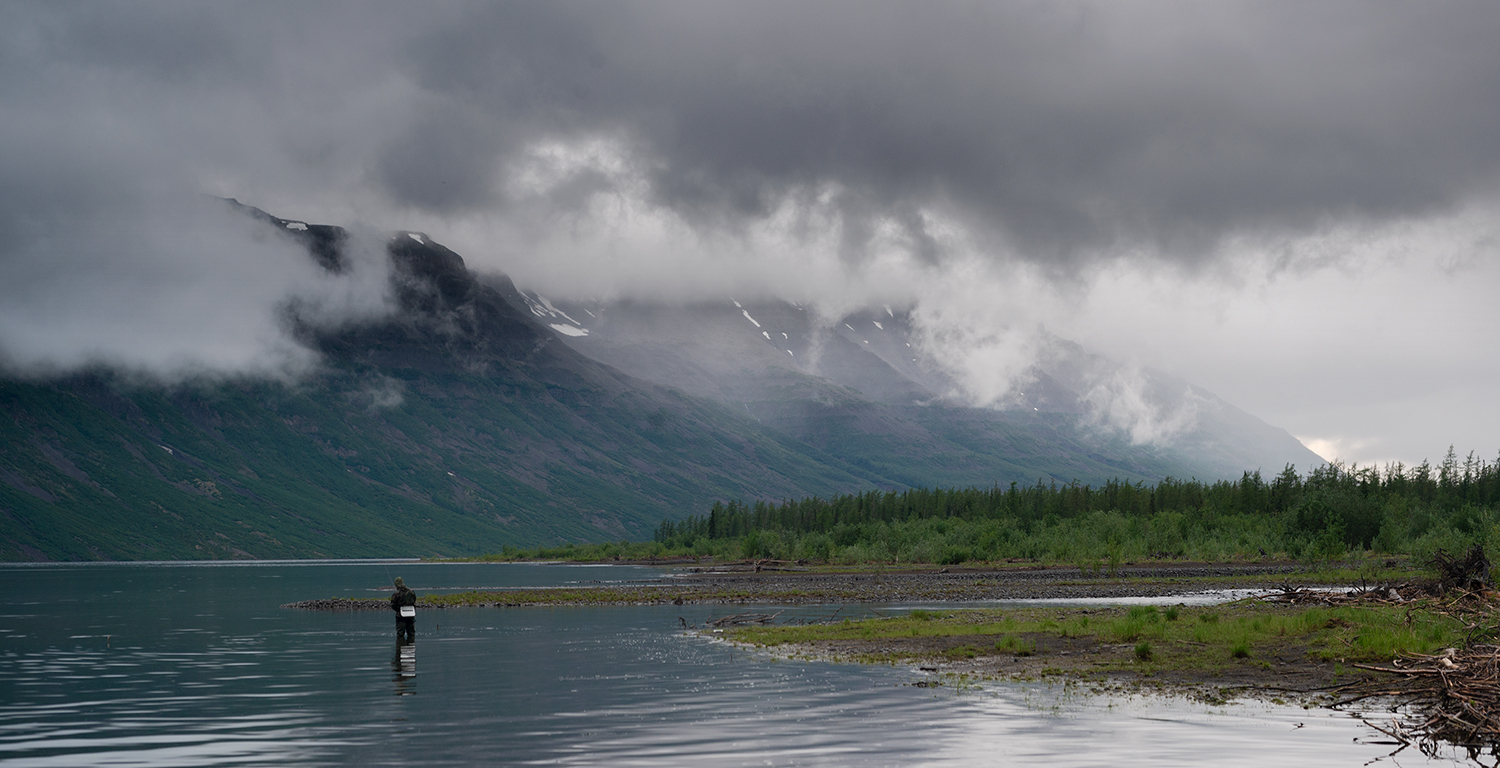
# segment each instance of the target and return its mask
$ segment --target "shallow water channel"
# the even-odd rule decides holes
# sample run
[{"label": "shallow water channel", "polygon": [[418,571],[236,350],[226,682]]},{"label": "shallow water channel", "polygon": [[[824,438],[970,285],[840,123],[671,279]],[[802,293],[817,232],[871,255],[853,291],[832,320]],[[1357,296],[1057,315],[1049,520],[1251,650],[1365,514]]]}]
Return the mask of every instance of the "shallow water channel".
[{"label": "shallow water channel", "polygon": [[[279,608],[282,603],[327,596],[382,596],[398,574],[419,592],[617,582],[656,578],[659,571],[631,566],[493,565],[342,562],[332,563],[0,565],[0,766],[587,765],[1124,766],[1206,765],[1360,766],[1389,752],[1376,733],[1348,714],[1254,703],[1213,707],[1171,699],[1089,697],[1058,686],[991,683],[979,688],[919,687],[930,675],[913,669],[780,660],[713,641],[680,628],[744,609],[716,606],[431,609],[419,614],[416,644],[398,649],[390,612],[312,612]],[[1407,751],[1398,764],[1422,765],[1422,757]],[[800,607],[808,615],[828,614],[829,607]]]}]

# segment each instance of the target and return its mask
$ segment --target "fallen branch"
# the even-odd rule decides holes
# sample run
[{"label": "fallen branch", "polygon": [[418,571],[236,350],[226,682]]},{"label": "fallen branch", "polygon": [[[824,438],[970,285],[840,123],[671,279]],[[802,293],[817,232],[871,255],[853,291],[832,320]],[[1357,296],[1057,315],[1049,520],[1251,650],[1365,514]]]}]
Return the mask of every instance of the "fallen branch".
[{"label": "fallen branch", "polygon": [[785,611],[779,611],[773,614],[767,614],[749,613],[732,615],[708,620],[706,624],[713,627],[736,626],[751,624],[768,624]]},{"label": "fallen branch", "polygon": [[1372,698],[1388,698],[1411,708],[1414,714],[1406,725],[1394,721],[1391,730],[1367,723],[1406,746],[1414,746],[1430,757],[1436,756],[1441,744],[1450,744],[1465,749],[1476,763],[1487,752],[1493,764],[1500,764],[1500,645],[1478,644],[1461,650],[1449,648],[1437,655],[1409,655],[1388,667],[1354,663],[1354,667],[1396,677],[1360,681],[1338,690],[1341,698],[1330,706],[1339,707]]}]

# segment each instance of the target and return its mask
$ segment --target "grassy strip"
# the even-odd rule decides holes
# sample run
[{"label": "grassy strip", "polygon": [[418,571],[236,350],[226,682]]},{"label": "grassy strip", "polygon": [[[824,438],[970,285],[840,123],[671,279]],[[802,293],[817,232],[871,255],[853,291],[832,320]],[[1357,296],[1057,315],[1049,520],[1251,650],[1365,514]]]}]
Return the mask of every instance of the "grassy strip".
[{"label": "grassy strip", "polygon": [[[1347,564],[1325,564],[1321,566],[1305,566],[1296,569],[1294,574],[1284,577],[1271,576],[1261,577],[1249,576],[1243,573],[1230,573],[1219,575],[1169,576],[1154,575],[1146,576],[1133,575],[1129,569],[1123,569],[1112,573],[1086,570],[1081,571],[1080,578],[1058,583],[1082,585],[1106,583],[1137,584],[1194,584],[1206,589],[1252,587],[1289,582],[1301,585],[1366,585],[1415,583],[1433,579],[1433,572],[1414,567],[1407,561],[1388,559],[1391,565],[1369,561],[1361,565]],[[1164,561],[1150,565],[1168,566],[1186,564]],[[1244,563],[1224,563],[1231,566]]]},{"label": "grassy strip", "polygon": [[680,599],[685,602],[704,603],[727,603],[774,600],[778,597],[793,599],[809,596],[807,592],[798,590],[777,591],[769,596],[763,591],[724,589],[696,589],[629,587],[599,587],[595,588],[561,588],[479,592],[475,591],[441,595],[426,595],[420,598],[419,604],[426,607],[506,607],[580,605],[639,605],[671,603]]},{"label": "grassy strip", "polygon": [[[1099,560],[1046,557],[990,560],[974,559],[963,561],[962,569],[1024,569],[1038,567],[1077,567],[1084,579],[1129,579],[1132,567],[1209,563],[1244,565],[1281,563],[1302,566],[1298,577],[1328,584],[1394,581],[1409,581],[1428,573],[1413,564],[1422,560],[1403,555],[1351,552],[1342,560],[1301,561],[1285,556],[1237,556],[1220,558],[1152,557],[1114,562]],[[617,542],[522,549],[507,547],[505,552],[474,557],[437,559],[433,562],[506,562],[625,563],[711,567],[740,563],[769,562],[765,559],[747,558],[733,540],[711,551],[697,552],[666,548],[656,542]],[[891,570],[955,567],[951,564],[930,560],[873,557],[853,559],[769,560],[774,563],[796,563],[795,570],[831,573],[875,573]]]},{"label": "grassy strip", "polygon": [[[1103,668],[1128,668],[1147,673],[1168,670],[1214,673],[1235,664],[1257,664],[1269,670],[1273,659],[1298,658],[1307,662],[1388,661],[1399,654],[1428,653],[1465,644],[1463,623],[1430,610],[1425,602],[1419,605],[1297,606],[1245,603],[1211,607],[1047,608],[935,611],[914,611],[904,617],[863,620],[824,625],[734,628],[726,636],[733,640],[772,648],[792,645],[873,649],[848,654],[854,660],[884,662],[915,661],[941,656],[954,660],[994,656],[1031,656],[1066,641],[1130,647],[1132,652],[1103,663]],[[1090,661],[1091,669],[1101,669],[1099,661]]]},{"label": "grassy strip", "polygon": [[1416,582],[1433,578],[1433,573],[1428,569],[1416,567],[1409,559],[1389,558],[1380,563],[1368,562],[1359,565],[1343,564],[1327,564],[1298,572],[1298,581],[1309,584],[1346,585]]}]

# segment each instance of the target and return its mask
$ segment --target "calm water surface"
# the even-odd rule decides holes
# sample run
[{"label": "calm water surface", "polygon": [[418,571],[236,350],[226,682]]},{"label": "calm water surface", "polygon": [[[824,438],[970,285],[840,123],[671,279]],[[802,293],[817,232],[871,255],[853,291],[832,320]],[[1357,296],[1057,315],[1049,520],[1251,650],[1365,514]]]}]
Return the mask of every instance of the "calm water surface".
[{"label": "calm water surface", "polygon": [[[696,606],[444,610],[421,613],[416,644],[398,648],[389,612],[327,613],[280,609],[282,603],[318,597],[389,594],[390,576],[400,575],[419,592],[650,579],[659,572],[629,566],[485,565],[346,563],[66,565],[0,567],[0,766],[596,765],[1125,766],[1201,765],[1360,766],[1390,750],[1362,742],[1376,735],[1349,715],[1255,704],[1214,708],[1174,701],[1090,698],[1047,687],[1000,684],[967,691],[913,686],[926,675],[916,670],[775,660],[686,633],[679,628],[736,610]],[[1420,756],[1402,753],[1399,765],[1423,765]]]}]

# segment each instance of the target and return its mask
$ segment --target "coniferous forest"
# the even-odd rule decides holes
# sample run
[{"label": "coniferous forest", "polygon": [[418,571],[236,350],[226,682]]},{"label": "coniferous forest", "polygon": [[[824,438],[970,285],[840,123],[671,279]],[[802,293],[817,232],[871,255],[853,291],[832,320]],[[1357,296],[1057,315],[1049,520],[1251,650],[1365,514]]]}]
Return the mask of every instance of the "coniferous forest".
[{"label": "coniferous forest", "polygon": [[1115,563],[1155,559],[1227,560],[1275,557],[1303,560],[1329,560],[1364,551],[1425,558],[1438,549],[1458,551],[1477,543],[1493,551],[1500,548],[1500,459],[1490,463],[1470,455],[1460,460],[1451,449],[1441,463],[1360,467],[1335,461],[1300,475],[1292,465],[1270,479],[1249,471],[1238,481],[1165,480],[1154,485],[1112,481],[1096,487],[1079,483],[956,489],[927,488],[788,500],[781,503],[715,503],[710,511],[660,523],[652,542],[543,549],[527,555],[553,557],[709,555],[849,564],[871,562],[955,564],[971,561],[1030,559],[1050,562]]}]

